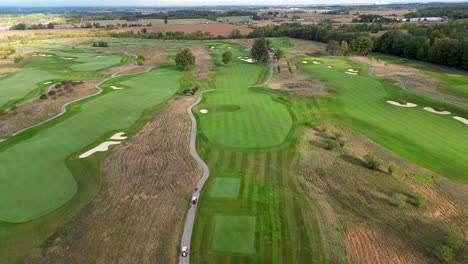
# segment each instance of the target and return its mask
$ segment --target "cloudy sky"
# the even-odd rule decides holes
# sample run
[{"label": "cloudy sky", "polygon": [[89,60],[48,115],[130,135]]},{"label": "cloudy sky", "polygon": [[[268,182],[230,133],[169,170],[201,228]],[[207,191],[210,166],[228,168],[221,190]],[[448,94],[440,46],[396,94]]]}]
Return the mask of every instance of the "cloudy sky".
[{"label": "cloudy sky", "polygon": [[0,6],[80,6],[160,6],[176,6],[185,5],[189,6],[212,5],[262,5],[307,4],[332,4],[371,3],[378,3],[411,2],[455,2],[458,0],[375,0],[291,0],[287,1],[283,0],[130,0],[132,1],[124,0],[43,0],[0,0]]}]

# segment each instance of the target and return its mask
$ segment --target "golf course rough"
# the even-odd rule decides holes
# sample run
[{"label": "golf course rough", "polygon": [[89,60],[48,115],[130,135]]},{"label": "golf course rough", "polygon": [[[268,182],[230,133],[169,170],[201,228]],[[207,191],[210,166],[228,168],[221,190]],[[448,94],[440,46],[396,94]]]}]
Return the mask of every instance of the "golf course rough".
[{"label": "golf course rough", "polygon": [[[109,132],[122,130],[132,125],[141,115],[144,110],[160,103],[172,96],[179,88],[179,80],[183,74],[174,68],[168,67],[161,67],[140,75],[121,77],[111,80],[102,85],[106,87],[110,85],[130,87],[117,93],[108,92],[84,102],[74,104],[69,107],[70,113],[56,120],[54,125],[46,129],[36,128],[35,133],[13,145],[5,147],[0,150],[0,159],[2,163],[2,171],[0,178],[0,220],[8,222],[23,222],[32,220],[50,212],[67,202],[75,193],[78,187],[72,174],[64,163],[70,156],[74,157],[99,144],[101,138]],[[10,144],[6,141],[1,144]]]}]

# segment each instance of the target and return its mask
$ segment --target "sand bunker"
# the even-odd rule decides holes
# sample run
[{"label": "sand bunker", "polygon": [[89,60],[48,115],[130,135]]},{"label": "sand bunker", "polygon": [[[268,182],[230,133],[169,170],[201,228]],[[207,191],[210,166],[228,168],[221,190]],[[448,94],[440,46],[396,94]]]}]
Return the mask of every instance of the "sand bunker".
[{"label": "sand bunker", "polygon": [[442,115],[447,115],[452,113],[448,111],[438,111],[434,109],[431,107],[424,107],[423,109],[429,112]]},{"label": "sand bunker", "polygon": [[54,55],[46,54],[34,54],[33,56],[49,57],[53,56]]},{"label": "sand bunker", "polygon": [[353,69],[348,69],[347,71],[350,72],[357,73],[360,71]]},{"label": "sand bunker", "polygon": [[468,125],[468,119],[463,118],[458,116],[454,116],[453,118],[467,125]]},{"label": "sand bunker", "polygon": [[228,48],[227,46],[227,49],[231,49],[230,45]]},{"label": "sand bunker", "polygon": [[346,74],[353,75],[359,75],[357,73],[353,72],[345,72]]},{"label": "sand bunker", "polygon": [[60,57],[61,59],[70,60],[74,59],[75,58],[67,57]]},{"label": "sand bunker", "polygon": [[314,64],[318,64],[316,65],[321,64],[321,62],[315,61],[311,62]]},{"label": "sand bunker", "polygon": [[246,57],[248,58],[244,59],[239,59],[245,62],[252,63],[256,62],[251,58]]},{"label": "sand bunker", "polygon": [[85,152],[78,157],[80,158],[84,158],[88,157],[97,152],[104,152],[108,150],[111,145],[116,145],[122,143],[119,141],[108,141],[101,143],[101,144],[94,148]]},{"label": "sand bunker", "polygon": [[327,66],[327,68],[332,68],[332,66]]},{"label": "sand bunker", "polygon": [[98,58],[104,57],[106,56],[99,55],[94,57]]},{"label": "sand bunker", "polygon": [[53,82],[51,81],[47,81],[49,82],[45,82],[44,84],[51,84]]},{"label": "sand bunker", "polygon": [[397,106],[402,107],[415,107],[418,105],[413,103],[400,104],[399,102],[393,101],[387,101],[387,103]]},{"label": "sand bunker", "polygon": [[308,64],[308,62],[306,61],[302,61],[303,64]]},{"label": "sand bunker", "polygon": [[109,87],[115,90],[119,90],[124,89],[124,88],[113,86],[111,86]]},{"label": "sand bunker", "polygon": [[208,110],[206,109],[202,109],[199,111],[203,114],[209,113],[208,112]]},{"label": "sand bunker", "polygon": [[116,140],[123,140],[127,139],[127,136],[124,136],[125,132],[119,132],[115,134],[109,139]]}]

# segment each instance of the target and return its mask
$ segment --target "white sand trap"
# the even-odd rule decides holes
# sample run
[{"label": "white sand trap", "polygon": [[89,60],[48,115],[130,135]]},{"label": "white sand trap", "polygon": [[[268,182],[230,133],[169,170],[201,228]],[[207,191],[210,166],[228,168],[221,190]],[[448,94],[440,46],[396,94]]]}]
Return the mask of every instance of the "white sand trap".
[{"label": "white sand trap", "polygon": [[359,75],[357,73],[353,72],[344,72],[347,74],[352,75],[356,75],[354,76]]},{"label": "white sand trap", "polygon": [[352,69],[348,69],[347,71],[350,72],[357,73],[360,71]]},{"label": "white sand trap", "polygon": [[448,115],[452,113],[448,111],[438,111],[434,109],[431,107],[424,107],[423,109],[429,112],[442,115]]},{"label": "white sand trap", "polygon": [[209,113],[208,112],[208,110],[206,109],[202,109],[199,111],[203,114]]},{"label": "white sand trap", "polygon": [[397,106],[402,107],[415,107],[418,105],[413,103],[400,104],[399,102],[393,101],[387,101],[387,103]]},{"label": "white sand trap", "polygon": [[240,56],[236,57],[239,59],[242,59],[242,57]]},{"label": "white sand trap", "polygon": [[45,82],[44,84],[51,84],[53,82],[51,81],[47,81],[49,82]]},{"label": "white sand trap", "polygon": [[321,64],[321,62],[315,61],[311,62],[314,64],[318,64],[316,65]]},{"label": "white sand trap", "polygon": [[34,54],[33,56],[49,57],[53,56],[52,55],[46,54]]},{"label": "white sand trap", "polygon": [[123,140],[127,139],[127,136],[124,136],[125,132],[119,132],[115,134],[109,139],[116,140]]},{"label": "white sand trap", "polygon": [[327,68],[332,68],[332,66],[327,66]]},{"label": "white sand trap", "polygon": [[113,86],[111,86],[109,87],[115,90],[120,90],[124,89],[124,88]]},{"label": "white sand trap", "polygon": [[75,58],[67,57],[60,57],[61,59],[70,60],[74,59]]},{"label": "white sand trap", "polygon": [[227,46],[227,49],[231,49],[230,45],[228,48]]},{"label": "white sand trap", "polygon": [[107,56],[99,55],[94,57],[98,58],[105,57]]},{"label": "white sand trap", "polygon": [[102,143],[96,147],[92,149],[87,151],[79,156],[79,158],[84,158],[88,157],[97,152],[103,152],[108,151],[109,147],[112,145],[116,145],[122,143],[119,141],[107,141]]},{"label": "white sand trap", "polygon": [[250,58],[246,59],[239,59],[245,62],[252,63],[256,62],[252,59]]},{"label": "white sand trap", "polygon": [[454,116],[453,118],[467,125],[468,125],[468,119],[463,118],[458,116]]},{"label": "white sand trap", "polygon": [[302,61],[303,64],[308,64],[308,62],[306,61]]}]

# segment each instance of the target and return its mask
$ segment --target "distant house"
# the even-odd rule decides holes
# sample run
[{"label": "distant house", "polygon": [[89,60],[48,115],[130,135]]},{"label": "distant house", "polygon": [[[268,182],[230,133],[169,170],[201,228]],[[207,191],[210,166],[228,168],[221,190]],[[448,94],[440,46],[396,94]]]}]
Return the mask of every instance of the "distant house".
[{"label": "distant house", "polygon": [[5,31],[10,29],[10,26],[0,26],[0,31]]},{"label": "distant house", "polygon": [[441,22],[442,20],[442,18],[440,17],[422,17],[420,18],[410,18],[409,22]]},{"label": "distant house", "polygon": [[302,18],[298,18],[300,19],[294,19],[295,22],[302,22],[305,20]]},{"label": "distant house", "polygon": [[76,28],[76,26],[72,24],[62,24],[58,25],[54,25],[54,28],[57,29],[67,29]]},{"label": "distant house", "polygon": [[250,25],[251,23],[251,21],[249,20],[244,20],[240,21],[240,24],[245,25]]}]

